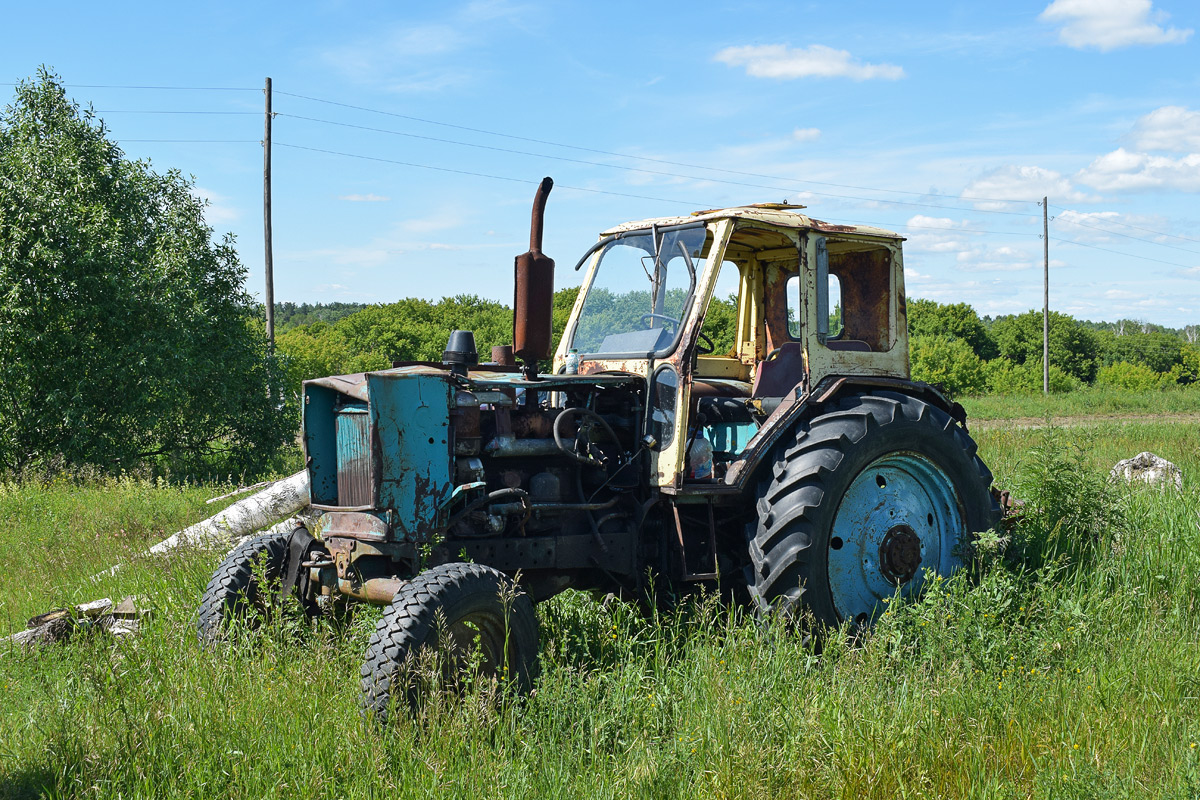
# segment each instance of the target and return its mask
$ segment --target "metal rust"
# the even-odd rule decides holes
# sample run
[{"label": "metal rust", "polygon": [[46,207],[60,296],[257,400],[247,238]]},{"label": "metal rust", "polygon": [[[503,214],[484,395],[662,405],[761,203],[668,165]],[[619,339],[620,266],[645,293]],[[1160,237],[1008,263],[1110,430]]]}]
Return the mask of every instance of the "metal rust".
[{"label": "metal rust", "polygon": [[544,214],[547,199],[554,183],[548,176],[540,183],[533,205],[529,251],[515,258],[514,322],[512,351],[515,357],[536,368],[536,362],[550,357],[552,350],[552,324],[554,261],[542,253]]},{"label": "metal rust", "polygon": [[[328,560],[307,565],[323,592],[386,604],[407,578],[430,566],[467,559],[513,574],[538,598],[572,587],[632,595],[647,588],[648,575],[675,584],[716,580],[747,566],[745,525],[762,511],[757,490],[783,442],[795,441],[807,420],[850,392],[892,390],[922,397],[966,427],[962,408],[909,375],[900,236],[875,228],[828,224],[772,203],[620,225],[602,236],[650,238],[682,225],[704,229],[684,251],[693,261],[676,312],[674,343],[647,354],[626,323],[584,318],[591,286],[611,286],[602,255],[580,261],[590,265],[549,374],[535,374],[536,363],[550,356],[554,261],[541,252],[546,201],[552,181],[540,184],[532,210],[529,251],[514,260],[514,345],[492,348],[492,364],[457,364],[454,374],[442,364],[400,361],[392,370],[320,379],[305,383],[305,440],[314,504],[327,509]],[[736,341],[726,353],[700,354],[700,334],[723,264],[737,267]],[[924,554],[898,520],[872,541],[869,556],[898,585],[922,571]],[[600,341],[626,341],[638,351],[597,359],[573,339],[577,330],[593,337],[598,325]],[[651,310],[660,310],[658,241],[648,249]],[[567,354],[576,348],[579,369],[567,375]],[[840,307],[842,327],[829,331],[829,314]],[[594,254],[612,249],[603,237]]]}]

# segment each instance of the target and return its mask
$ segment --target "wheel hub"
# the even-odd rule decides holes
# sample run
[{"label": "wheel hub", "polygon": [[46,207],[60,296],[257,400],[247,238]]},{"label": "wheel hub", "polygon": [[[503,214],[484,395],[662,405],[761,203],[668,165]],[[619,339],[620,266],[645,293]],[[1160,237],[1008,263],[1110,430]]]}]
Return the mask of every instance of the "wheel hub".
[{"label": "wheel hub", "polygon": [[879,564],[884,577],[897,586],[907,582],[914,577],[921,564],[921,540],[912,528],[904,524],[899,524],[888,530],[879,546]]}]

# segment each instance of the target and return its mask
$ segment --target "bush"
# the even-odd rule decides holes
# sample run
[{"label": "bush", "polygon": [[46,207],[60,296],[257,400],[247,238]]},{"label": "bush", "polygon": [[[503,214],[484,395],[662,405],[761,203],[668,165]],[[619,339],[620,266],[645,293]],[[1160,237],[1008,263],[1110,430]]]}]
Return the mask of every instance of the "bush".
[{"label": "bush", "polygon": [[913,379],[927,382],[938,386],[951,395],[969,395],[982,393],[987,387],[984,363],[964,340],[942,336],[915,336],[910,339],[910,353]]},{"label": "bush", "polygon": [[[1007,358],[1001,357],[988,362],[984,366],[985,382],[989,393],[998,394],[1029,394],[1040,393],[1043,389],[1043,368],[1041,360],[1020,364],[1015,363]],[[1082,383],[1054,364],[1050,366],[1050,389],[1052,393],[1065,393],[1081,388]]]},{"label": "bush", "polygon": [[1120,362],[1099,368],[1095,385],[1138,391],[1160,390],[1177,385],[1175,375],[1156,372],[1148,366],[1126,362]]},{"label": "bush", "polygon": [[927,299],[913,298],[908,300],[907,307],[908,326],[911,336],[936,336],[953,338],[965,342],[978,357],[985,360],[998,356],[998,348],[987,328],[972,307],[966,303],[942,304]]}]

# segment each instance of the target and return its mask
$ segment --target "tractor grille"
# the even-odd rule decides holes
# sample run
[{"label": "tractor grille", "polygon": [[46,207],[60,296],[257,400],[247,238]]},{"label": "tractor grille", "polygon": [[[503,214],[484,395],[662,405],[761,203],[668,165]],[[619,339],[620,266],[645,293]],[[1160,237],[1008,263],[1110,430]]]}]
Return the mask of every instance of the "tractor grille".
[{"label": "tractor grille", "polygon": [[371,453],[368,412],[366,406],[348,406],[338,410],[336,420],[337,458],[337,482],[338,506],[345,507],[373,505],[371,465]]}]

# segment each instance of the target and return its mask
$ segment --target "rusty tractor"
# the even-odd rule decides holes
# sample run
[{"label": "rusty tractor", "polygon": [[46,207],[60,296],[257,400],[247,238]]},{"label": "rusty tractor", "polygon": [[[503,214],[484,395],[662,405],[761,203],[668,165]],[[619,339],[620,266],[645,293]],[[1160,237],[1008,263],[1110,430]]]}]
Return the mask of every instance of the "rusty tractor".
[{"label": "rusty tractor", "polygon": [[[472,656],[474,668],[527,688],[537,671],[538,630],[533,604],[571,587],[633,598],[678,596],[691,587],[711,586],[763,613],[803,614],[825,625],[868,625],[893,595],[917,592],[926,581],[957,569],[963,540],[998,523],[1000,511],[960,406],[929,385],[910,379],[901,236],[878,228],[827,224],[784,204],[761,204],[623,224],[605,231],[574,268],[583,271],[581,288],[558,347],[552,354],[553,261],[540,252],[544,209],[552,181],[546,178],[534,201],[530,251],[516,258],[513,345],[493,349],[491,362],[480,364],[471,332],[451,332],[442,363],[396,362],[391,370],[307,380],[303,392],[303,435],[313,506],[326,512],[319,540],[301,528],[291,535],[250,538],[220,565],[200,607],[201,640],[218,639],[229,620],[276,597],[259,584],[265,575],[312,614],[346,599],[387,606],[371,638],[362,672],[363,704],[381,716],[413,691],[406,672],[420,653],[434,647]],[[704,326],[711,300],[723,294],[737,296],[734,343],[719,353]]]}]

